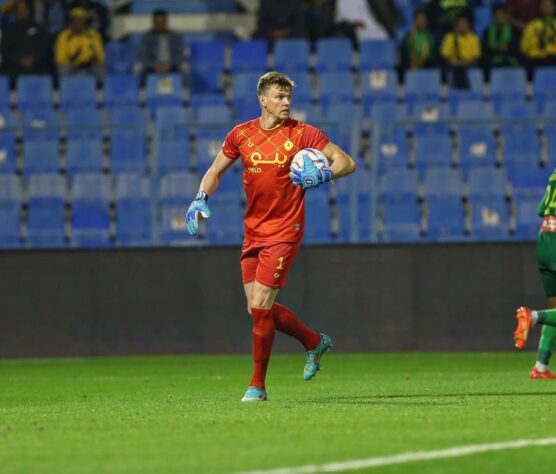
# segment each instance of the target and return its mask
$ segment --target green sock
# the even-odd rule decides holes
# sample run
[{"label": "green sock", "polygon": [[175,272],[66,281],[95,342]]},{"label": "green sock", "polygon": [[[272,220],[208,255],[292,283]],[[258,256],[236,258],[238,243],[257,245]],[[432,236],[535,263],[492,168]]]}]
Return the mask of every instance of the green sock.
[{"label": "green sock", "polygon": [[537,320],[537,324],[540,324],[552,326],[556,326],[556,309],[548,309],[544,310],[541,310],[537,311],[538,318]]},{"label": "green sock", "polygon": [[553,349],[556,343],[556,327],[548,326],[543,326],[539,343],[539,348],[537,357],[537,361],[544,365],[548,365],[552,354]]}]

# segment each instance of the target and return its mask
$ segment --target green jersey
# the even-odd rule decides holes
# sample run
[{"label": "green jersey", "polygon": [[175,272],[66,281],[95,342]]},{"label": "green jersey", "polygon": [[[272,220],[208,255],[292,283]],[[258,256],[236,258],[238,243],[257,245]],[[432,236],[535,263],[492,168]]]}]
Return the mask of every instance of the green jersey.
[{"label": "green jersey", "polygon": [[540,217],[551,216],[556,216],[556,168],[552,173],[549,179],[547,188],[544,196],[538,207],[537,212]]}]

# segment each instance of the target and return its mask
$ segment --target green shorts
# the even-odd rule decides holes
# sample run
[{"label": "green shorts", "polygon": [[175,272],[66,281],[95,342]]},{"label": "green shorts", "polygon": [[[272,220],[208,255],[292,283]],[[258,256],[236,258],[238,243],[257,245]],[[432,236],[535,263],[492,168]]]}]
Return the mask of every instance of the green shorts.
[{"label": "green shorts", "polygon": [[538,237],[536,247],[536,253],[537,267],[541,275],[541,277],[545,291],[545,295],[548,297],[552,297],[556,296],[556,233],[551,232],[547,233],[540,232]]}]

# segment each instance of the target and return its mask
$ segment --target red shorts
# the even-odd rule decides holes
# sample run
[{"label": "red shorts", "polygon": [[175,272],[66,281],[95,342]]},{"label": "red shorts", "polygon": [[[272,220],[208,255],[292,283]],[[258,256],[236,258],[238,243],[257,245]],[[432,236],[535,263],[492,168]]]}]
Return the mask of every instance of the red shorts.
[{"label": "red shorts", "polygon": [[243,284],[251,283],[255,280],[264,285],[275,289],[282,288],[286,285],[288,273],[298,253],[301,242],[269,242],[245,240],[243,244],[240,262],[241,266]]}]

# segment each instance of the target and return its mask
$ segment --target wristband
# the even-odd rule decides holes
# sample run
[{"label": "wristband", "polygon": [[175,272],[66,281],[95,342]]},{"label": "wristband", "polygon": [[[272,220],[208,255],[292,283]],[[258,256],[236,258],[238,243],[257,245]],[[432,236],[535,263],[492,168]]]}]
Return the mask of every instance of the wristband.
[{"label": "wristband", "polygon": [[204,191],[199,191],[195,197],[195,200],[199,200],[208,201],[208,194]]}]

